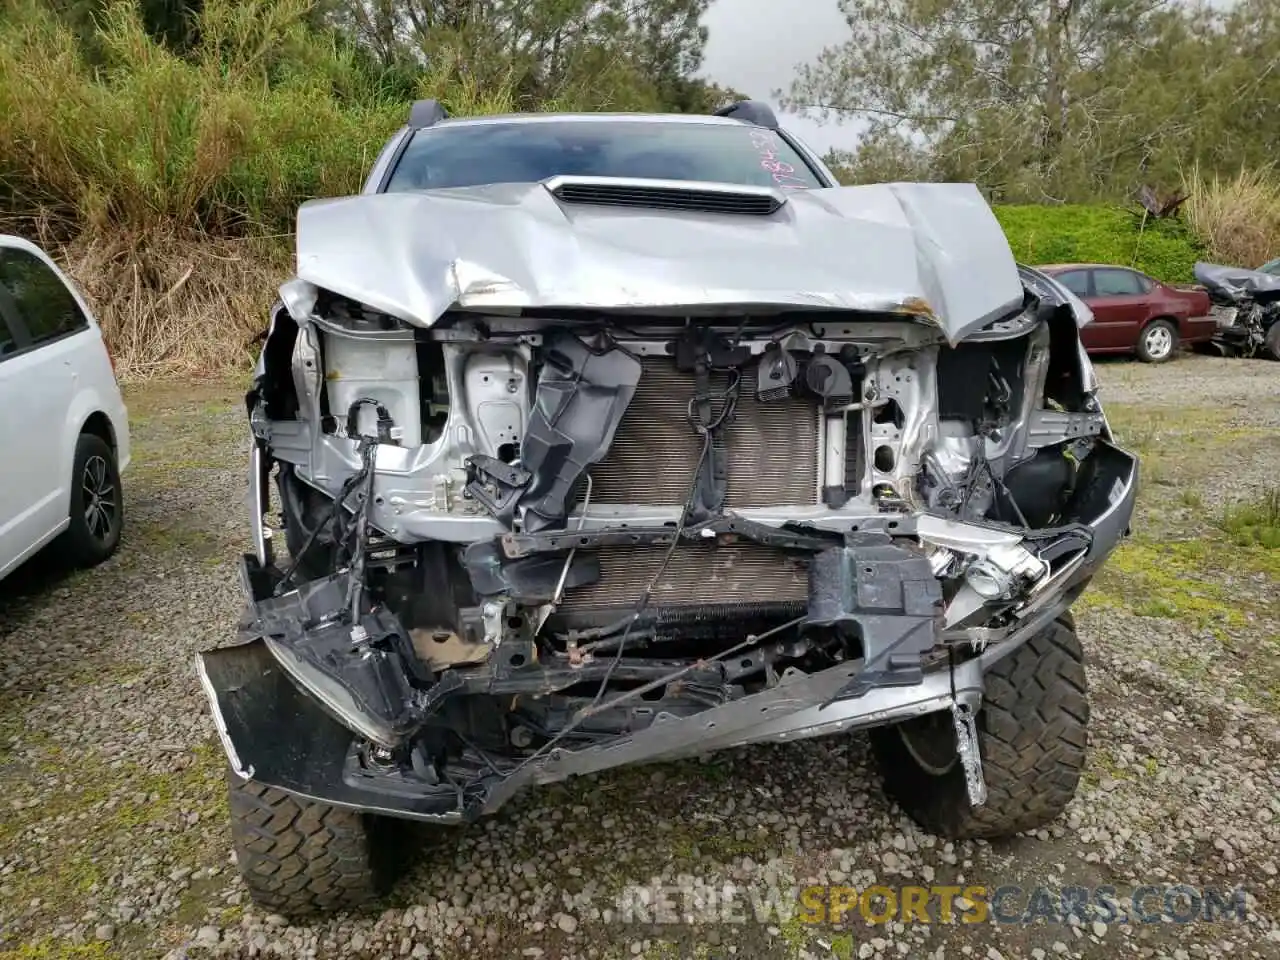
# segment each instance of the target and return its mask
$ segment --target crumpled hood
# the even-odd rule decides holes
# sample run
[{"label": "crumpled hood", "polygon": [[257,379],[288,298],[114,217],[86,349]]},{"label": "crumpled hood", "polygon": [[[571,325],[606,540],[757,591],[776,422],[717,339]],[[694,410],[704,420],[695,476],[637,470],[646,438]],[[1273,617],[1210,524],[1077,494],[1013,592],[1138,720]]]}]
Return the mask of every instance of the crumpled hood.
[{"label": "crumpled hood", "polygon": [[952,343],[1021,305],[1024,293],[1015,262],[999,224],[973,184],[896,183],[791,192],[782,208],[767,216],[663,210],[560,202],[543,184],[534,182],[308,201],[298,213],[298,277],[418,326],[430,326],[448,309],[503,311],[527,307],[618,309],[700,309],[748,305],[906,313],[934,322]]},{"label": "crumpled hood", "polygon": [[1245,268],[1198,262],[1194,265],[1193,274],[1196,280],[1210,289],[1217,288],[1234,297],[1280,293],[1280,277]]}]

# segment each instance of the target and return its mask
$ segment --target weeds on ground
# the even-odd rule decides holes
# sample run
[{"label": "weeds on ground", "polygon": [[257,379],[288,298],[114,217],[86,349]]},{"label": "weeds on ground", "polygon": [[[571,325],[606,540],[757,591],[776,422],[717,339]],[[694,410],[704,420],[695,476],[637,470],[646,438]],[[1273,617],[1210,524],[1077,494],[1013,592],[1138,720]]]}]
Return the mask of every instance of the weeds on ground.
[{"label": "weeds on ground", "polygon": [[1280,486],[1270,486],[1253,500],[1233,504],[1224,509],[1217,520],[1218,525],[1234,543],[1243,546],[1259,545],[1270,549],[1280,549]]}]

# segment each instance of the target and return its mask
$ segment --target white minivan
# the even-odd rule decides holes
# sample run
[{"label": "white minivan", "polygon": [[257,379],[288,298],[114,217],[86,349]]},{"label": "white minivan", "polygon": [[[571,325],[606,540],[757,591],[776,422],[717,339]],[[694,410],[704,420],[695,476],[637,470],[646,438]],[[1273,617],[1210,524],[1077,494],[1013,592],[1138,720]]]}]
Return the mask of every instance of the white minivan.
[{"label": "white minivan", "polygon": [[119,543],[124,517],[120,474],[129,462],[129,437],[126,411],[98,323],[74,286],[39,247],[17,237],[0,235],[0,580],[47,544],[53,543],[59,560],[73,566],[92,566],[110,557]]}]

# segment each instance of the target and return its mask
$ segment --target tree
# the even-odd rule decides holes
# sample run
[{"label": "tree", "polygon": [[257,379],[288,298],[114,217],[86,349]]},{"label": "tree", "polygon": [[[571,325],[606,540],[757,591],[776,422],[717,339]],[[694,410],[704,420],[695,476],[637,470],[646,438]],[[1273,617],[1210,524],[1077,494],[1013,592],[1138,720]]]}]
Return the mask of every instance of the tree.
[{"label": "tree", "polygon": [[481,93],[512,87],[517,108],[532,109],[543,105],[626,109],[647,108],[700,109],[718,97],[719,89],[693,77],[700,65],[707,32],[699,23],[710,0],[329,0],[326,6],[329,21],[349,31],[386,66],[412,63],[441,85],[468,84]]},{"label": "tree", "polygon": [[[203,4],[202,0],[139,0],[138,6],[143,24],[152,37],[167,44],[170,48],[182,52],[189,50],[197,40],[195,29]],[[106,11],[109,0],[50,0],[50,6],[59,17],[75,30],[86,47],[91,47],[97,25]]]},{"label": "tree", "polygon": [[[850,177],[899,169],[940,178],[973,179],[1010,198],[1041,200],[1088,199],[1127,191],[1144,179],[1177,177],[1180,166],[1202,155],[1208,130],[1225,122],[1222,98],[1275,59],[1275,45],[1263,54],[1256,38],[1261,25],[1277,21],[1276,0],[1246,0],[1230,13],[1162,0],[838,0],[852,33],[846,43],[825,49],[814,63],[801,67],[783,101],[788,108],[815,112],[821,119],[861,119],[867,132],[854,156],[842,158]],[[1263,31],[1271,43],[1280,31],[1270,27]]]}]

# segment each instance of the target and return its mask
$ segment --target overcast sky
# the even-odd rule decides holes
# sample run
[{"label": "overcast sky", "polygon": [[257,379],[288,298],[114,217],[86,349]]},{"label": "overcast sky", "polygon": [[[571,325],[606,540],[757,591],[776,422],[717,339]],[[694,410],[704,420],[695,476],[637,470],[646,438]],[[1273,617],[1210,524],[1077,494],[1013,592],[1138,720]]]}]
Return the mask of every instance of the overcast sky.
[{"label": "overcast sky", "polygon": [[[777,108],[770,91],[789,87],[796,65],[813,60],[825,46],[838,44],[848,37],[848,28],[834,0],[714,0],[703,20],[709,31],[702,71],[707,77],[757,98],[767,100]],[[857,142],[856,128],[848,124],[839,127],[832,122],[821,124],[789,113],[780,117],[782,123],[821,153],[834,146],[848,148]]]}]

